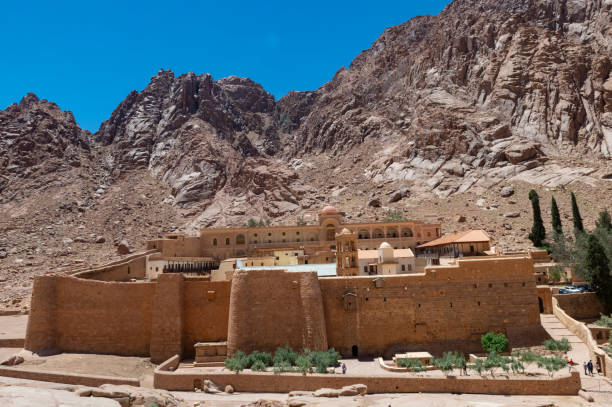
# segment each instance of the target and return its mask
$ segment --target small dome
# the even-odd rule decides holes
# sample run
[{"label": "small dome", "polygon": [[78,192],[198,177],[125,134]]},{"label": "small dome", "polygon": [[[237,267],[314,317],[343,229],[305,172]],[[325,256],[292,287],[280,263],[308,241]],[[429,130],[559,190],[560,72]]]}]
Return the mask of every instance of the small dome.
[{"label": "small dome", "polygon": [[343,228],[339,234],[340,235],[349,235],[353,233],[347,228]]},{"label": "small dome", "polygon": [[392,247],[389,243],[385,242],[383,242],[380,246],[380,248],[392,248]]},{"label": "small dome", "polygon": [[323,208],[321,212],[321,215],[325,216],[336,215],[338,214],[338,210],[334,207],[329,205]]}]

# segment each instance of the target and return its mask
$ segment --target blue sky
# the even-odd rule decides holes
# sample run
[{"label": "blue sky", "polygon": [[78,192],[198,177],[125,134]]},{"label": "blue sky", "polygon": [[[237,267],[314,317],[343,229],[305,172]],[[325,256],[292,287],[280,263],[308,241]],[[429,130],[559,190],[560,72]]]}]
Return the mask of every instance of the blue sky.
[{"label": "blue sky", "polygon": [[94,132],[131,90],[142,90],[159,68],[170,69],[177,75],[191,71],[197,74],[210,72],[215,79],[231,75],[248,77],[259,83],[278,99],[291,90],[314,90],[329,80],[341,66],[347,66],[363,49],[367,49],[386,27],[402,23],[415,15],[438,14],[450,0],[411,1],[312,1],[306,2],[276,1],[242,2],[220,1],[89,1],[62,1],[34,0],[28,2],[4,1],[0,6],[0,35],[3,40],[0,68],[0,110],[18,101],[29,91],[57,103],[62,109],[71,110],[80,126]]}]

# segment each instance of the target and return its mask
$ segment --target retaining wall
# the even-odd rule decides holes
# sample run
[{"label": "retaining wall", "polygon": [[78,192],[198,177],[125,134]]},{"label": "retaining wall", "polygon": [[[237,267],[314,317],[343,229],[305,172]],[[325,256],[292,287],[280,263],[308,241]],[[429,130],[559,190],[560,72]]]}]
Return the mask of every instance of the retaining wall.
[{"label": "retaining wall", "polygon": [[564,294],[554,294],[554,296],[557,300],[559,305],[567,315],[574,319],[580,320],[583,319],[599,319],[601,313],[604,313],[604,307],[600,300],[595,293],[591,292],[586,293]]},{"label": "retaining wall", "polygon": [[599,360],[602,367],[602,373],[607,377],[612,377],[612,359],[602,350],[598,346],[596,341],[593,337],[590,329],[585,324],[575,320],[560,308],[557,297],[553,297],[553,313],[562,323],[566,328],[585,343],[589,351],[589,356],[593,363],[597,360]]},{"label": "retaining wall", "polygon": [[314,374],[305,376],[301,374],[287,373],[278,374],[268,373],[203,373],[194,368],[192,372],[172,372],[156,370],[154,374],[154,387],[159,389],[193,391],[195,379],[201,383],[204,379],[209,379],[222,388],[231,384],[237,392],[266,392],[285,393],[296,390],[313,391],[322,388],[339,388],[357,383],[367,385],[369,394],[382,393],[455,393],[517,395],[577,395],[581,387],[579,372],[573,372],[568,376],[551,379],[546,378],[538,379],[519,378],[487,379],[461,376],[454,378],[437,378],[386,376],[375,377],[371,376],[363,376]]}]

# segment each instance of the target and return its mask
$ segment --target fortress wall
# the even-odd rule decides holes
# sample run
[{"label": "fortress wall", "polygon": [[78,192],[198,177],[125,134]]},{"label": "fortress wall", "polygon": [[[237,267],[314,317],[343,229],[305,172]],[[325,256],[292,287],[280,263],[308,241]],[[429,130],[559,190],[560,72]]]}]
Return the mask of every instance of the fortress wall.
[{"label": "fortress wall", "polygon": [[182,355],[183,304],[183,298],[184,278],[182,274],[160,274],[158,278],[155,293],[155,301],[153,307],[150,350],[151,361],[154,363],[160,363],[175,354]]},{"label": "fortress wall", "polygon": [[571,317],[575,319],[599,319],[601,313],[604,313],[604,309],[603,305],[595,293],[589,293],[563,294],[557,294],[553,295],[557,300],[560,307]]},{"label": "fortress wall", "polygon": [[183,357],[194,358],[194,345],[198,342],[206,342],[227,341],[228,325],[230,301],[231,281],[210,282],[186,279],[183,291]]},{"label": "fortress wall", "polygon": [[151,330],[151,314],[155,288],[154,283],[137,283],[103,282],[76,278],[68,276],[44,276],[36,278],[32,298],[32,307],[26,337],[26,349],[36,351],[52,348],[68,352],[101,353],[124,355],[148,355]]},{"label": "fortress wall", "polygon": [[33,292],[31,300],[30,312],[26,330],[26,336],[24,348],[30,350],[44,350],[56,348],[55,333],[56,307],[56,276],[40,276],[35,278],[33,285]]},{"label": "fortress wall", "polygon": [[164,257],[202,257],[201,242],[201,238],[198,236],[180,236],[176,239],[156,239],[147,243],[147,247],[151,249],[153,248],[159,250]]},{"label": "fortress wall", "polygon": [[532,271],[532,260],[526,258],[504,259],[484,259],[458,260],[458,266],[429,268],[425,274],[419,274],[382,277],[383,287],[377,289],[373,277],[359,277],[348,280],[341,277],[320,279],[327,327],[328,343],[345,355],[351,355],[355,345],[360,355],[389,355],[400,350],[427,350],[437,353],[450,350],[469,352],[480,351],[480,336],[490,330],[501,331],[507,334],[513,346],[521,346],[528,343],[539,343],[547,336],[540,324],[537,291]]},{"label": "fortress wall", "polygon": [[319,280],[315,272],[292,273],[281,270],[254,270],[250,271],[238,270],[233,274],[230,302],[228,337],[228,353],[232,354],[239,350],[249,353],[254,350],[273,351],[279,346],[287,344],[297,350],[308,348],[312,350],[320,350],[327,349],[327,339]]},{"label": "fortress wall", "polygon": [[93,269],[84,271],[74,274],[74,276],[82,279],[86,279],[104,281],[128,281],[133,278],[140,279],[144,279],[146,272],[146,257],[148,253],[144,252],[134,256],[129,257],[119,262],[117,262]]}]

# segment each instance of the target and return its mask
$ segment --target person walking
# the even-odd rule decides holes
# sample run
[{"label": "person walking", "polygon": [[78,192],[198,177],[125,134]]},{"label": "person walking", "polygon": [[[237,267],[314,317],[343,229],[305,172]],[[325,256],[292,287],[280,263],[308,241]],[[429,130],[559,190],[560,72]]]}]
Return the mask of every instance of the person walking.
[{"label": "person walking", "polygon": [[587,375],[588,375],[588,365],[586,361],[584,361],[583,364],[584,370],[584,374]]},{"label": "person walking", "polygon": [[587,365],[589,373],[589,375],[593,376],[593,365],[592,360],[589,360],[588,364]]},{"label": "person walking", "polygon": [[345,374],[346,374],[347,367],[346,366],[344,362],[342,362],[342,373]]},{"label": "person walking", "polygon": [[599,360],[597,360],[596,363],[596,368],[598,375],[601,375],[601,366],[599,362]]}]

